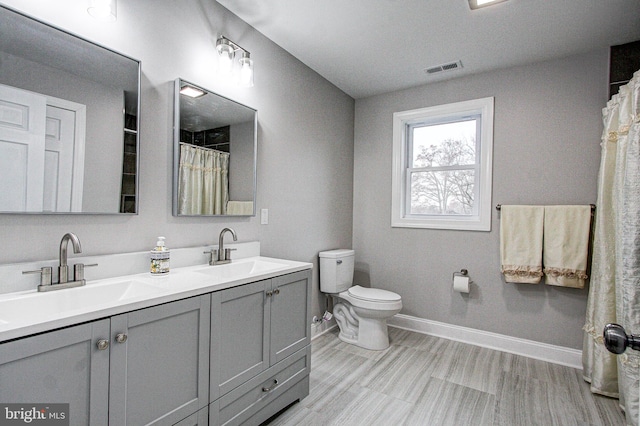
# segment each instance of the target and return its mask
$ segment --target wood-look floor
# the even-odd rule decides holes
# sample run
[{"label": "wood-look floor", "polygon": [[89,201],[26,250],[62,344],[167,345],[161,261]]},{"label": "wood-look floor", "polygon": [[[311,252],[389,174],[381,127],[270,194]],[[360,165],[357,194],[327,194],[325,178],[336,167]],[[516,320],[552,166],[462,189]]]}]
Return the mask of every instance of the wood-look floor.
[{"label": "wood-look floor", "polygon": [[312,341],[311,387],[309,396],[291,407],[270,422],[268,426],[331,425],[352,426],[407,425],[623,425],[625,421],[617,400],[592,394],[578,370],[524,357],[390,327],[389,331],[391,346],[385,351],[370,351],[339,341],[336,328]]}]

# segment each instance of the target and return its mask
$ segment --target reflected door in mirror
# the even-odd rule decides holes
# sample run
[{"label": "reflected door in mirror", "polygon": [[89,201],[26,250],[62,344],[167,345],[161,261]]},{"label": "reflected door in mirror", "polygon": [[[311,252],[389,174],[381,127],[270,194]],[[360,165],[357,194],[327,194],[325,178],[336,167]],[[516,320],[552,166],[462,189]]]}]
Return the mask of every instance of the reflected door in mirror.
[{"label": "reflected door in mirror", "polygon": [[82,200],[84,157],[84,119],[85,109],[82,105],[6,86],[0,84],[0,187],[0,211],[9,212],[81,212]]},{"label": "reflected door in mirror", "polygon": [[[38,21],[0,5],[0,85],[4,86],[3,92],[20,90],[45,100],[45,113],[36,112],[33,102],[15,101],[13,94],[0,96],[1,123],[0,170],[1,181],[0,213],[100,213],[137,212],[138,127],[140,62]],[[29,130],[19,130],[25,123],[29,123]]]}]

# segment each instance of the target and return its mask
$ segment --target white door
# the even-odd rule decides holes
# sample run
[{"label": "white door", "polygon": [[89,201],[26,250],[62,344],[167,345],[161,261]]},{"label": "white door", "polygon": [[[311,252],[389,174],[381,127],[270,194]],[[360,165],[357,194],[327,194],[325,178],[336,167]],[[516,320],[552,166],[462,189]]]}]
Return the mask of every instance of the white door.
[{"label": "white door", "polygon": [[73,211],[71,206],[73,182],[74,157],[75,113],[67,109],[47,105],[46,110],[45,154],[43,211],[58,212],[68,212]]},{"label": "white door", "polygon": [[0,85],[0,211],[11,212],[42,212],[45,146],[45,122],[46,100],[44,96],[3,85]]}]

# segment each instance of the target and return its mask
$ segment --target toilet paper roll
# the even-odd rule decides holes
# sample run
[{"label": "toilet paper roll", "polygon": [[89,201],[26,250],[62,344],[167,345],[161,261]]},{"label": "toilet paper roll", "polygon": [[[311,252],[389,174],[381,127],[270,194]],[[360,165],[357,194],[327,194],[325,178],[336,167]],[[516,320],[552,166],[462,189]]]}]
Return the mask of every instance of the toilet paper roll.
[{"label": "toilet paper roll", "polygon": [[454,278],[453,283],[453,287],[454,291],[462,293],[469,293],[470,289],[470,280],[468,276],[461,276],[456,275]]}]

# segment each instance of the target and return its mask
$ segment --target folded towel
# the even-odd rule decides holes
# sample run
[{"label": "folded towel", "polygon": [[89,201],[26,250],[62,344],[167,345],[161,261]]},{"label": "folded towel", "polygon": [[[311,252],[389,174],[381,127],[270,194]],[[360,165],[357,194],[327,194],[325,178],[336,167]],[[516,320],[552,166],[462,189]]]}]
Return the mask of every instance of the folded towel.
[{"label": "folded towel", "polygon": [[584,288],[586,277],[591,220],[591,209],[590,205],[570,206],[545,206],[543,259],[545,279],[546,284],[576,288]]},{"label": "folded towel", "polygon": [[504,205],[501,208],[501,231],[500,235],[501,245],[501,271],[504,275],[506,282],[519,283],[539,283],[542,276],[542,259],[544,212],[544,206]]},{"label": "folded towel", "polygon": [[228,201],[227,206],[226,215],[253,215],[253,201]]}]

